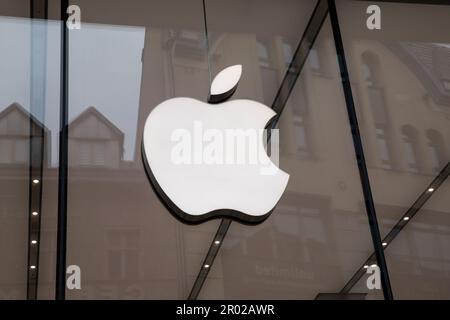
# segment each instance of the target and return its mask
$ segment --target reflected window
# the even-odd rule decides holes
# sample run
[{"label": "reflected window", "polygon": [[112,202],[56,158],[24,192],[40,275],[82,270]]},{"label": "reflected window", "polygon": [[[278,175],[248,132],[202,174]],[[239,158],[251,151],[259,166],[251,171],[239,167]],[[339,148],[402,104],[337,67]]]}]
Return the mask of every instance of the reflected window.
[{"label": "reflected window", "polygon": [[309,55],[308,59],[309,58],[311,69],[314,73],[320,73],[321,71],[321,63],[319,53],[317,49],[316,48],[312,48],[310,51]]},{"label": "reflected window", "polygon": [[27,162],[28,154],[27,150],[28,142],[28,138],[24,137],[10,137],[0,136],[0,151],[1,149],[0,158],[0,164],[24,164]]},{"label": "reflected window", "polygon": [[[300,259],[307,261],[313,261],[315,253],[311,251],[311,246],[316,247],[326,245],[327,241],[326,230],[322,216],[322,209],[314,207],[280,207],[274,220],[274,228],[276,236],[274,243],[278,258],[287,260]],[[293,248],[286,243],[297,243],[300,242],[308,245],[304,246],[304,250],[293,250]]]},{"label": "reflected window", "polygon": [[[319,74],[323,72],[323,67],[322,63],[321,54],[322,47],[320,43],[317,43],[316,46],[320,47],[318,48],[311,48],[308,57],[308,61],[312,72],[316,74]],[[294,54],[294,50],[293,46],[289,43],[287,42],[283,42],[283,47],[284,61],[287,68],[290,64],[292,60]]]},{"label": "reflected window", "polygon": [[376,127],[375,129],[376,135],[377,145],[378,143],[379,154],[381,162],[381,167],[387,169],[392,169],[392,165],[391,154],[388,141],[388,131],[383,127]]},{"label": "reflected window", "polygon": [[293,49],[291,45],[289,43],[283,42],[282,47],[283,45],[283,56],[286,67],[288,67],[290,64],[292,60],[293,56]]},{"label": "reflected window", "polygon": [[387,114],[385,106],[385,100],[382,89],[378,87],[368,86],[367,89],[368,96],[370,105],[375,123],[380,124],[387,124]]},{"label": "reflected window", "polygon": [[330,60],[328,54],[329,54],[327,44],[327,42],[323,40],[319,40],[314,43],[314,47],[310,51],[308,57],[307,63],[308,63],[311,70],[312,74],[322,76],[330,76],[331,69]]},{"label": "reflected window", "polygon": [[402,127],[402,136],[404,148],[404,153],[405,159],[407,166],[407,170],[411,172],[419,172],[418,153],[419,155],[418,148],[418,133],[416,129],[409,125],[407,125]]},{"label": "reflected window", "polygon": [[259,65],[262,67],[270,67],[271,63],[270,62],[270,58],[269,51],[266,45],[260,41],[257,41],[257,52],[259,61]]},{"label": "reflected window", "polygon": [[375,54],[366,51],[362,55],[362,70],[364,79],[366,86],[367,94],[369,105],[375,126],[375,133],[379,155],[381,162],[381,167],[387,169],[392,169],[393,165],[391,141],[391,132],[389,124],[383,89],[382,86],[381,71],[379,59]]},{"label": "reflected window", "polygon": [[[324,60],[327,60],[322,57],[325,51],[324,47],[322,43],[318,42],[319,43],[315,43],[315,47],[310,49],[307,61],[311,70],[313,74],[319,75],[325,73],[326,67],[324,64]],[[284,59],[286,66],[289,66],[294,54],[294,47],[289,43],[283,41],[283,47]]]},{"label": "reflected window", "polygon": [[297,79],[296,89],[292,91],[291,96],[293,114],[292,118],[293,124],[293,132],[296,149],[295,151],[298,156],[302,159],[309,158],[312,154],[312,150],[310,141],[309,137],[308,114],[308,103],[306,95],[305,84],[302,79]]},{"label": "reflected window", "polygon": [[108,250],[107,254],[108,262],[108,275],[111,280],[130,280],[139,278],[139,230],[110,230],[108,233]]},{"label": "reflected window", "polygon": [[[192,31],[184,30],[176,34],[172,32],[168,33],[165,45],[168,49],[173,50],[174,57],[182,59],[189,59],[199,61],[203,61],[206,57],[206,51],[204,34],[198,32]],[[212,45],[216,38],[210,35],[210,45]],[[174,47],[172,48],[172,43]]]},{"label": "reflected window", "polygon": [[369,103],[371,108],[374,120],[376,124],[386,125],[388,121],[383,88],[382,88],[381,84],[382,84],[380,65],[378,57],[372,53],[366,52],[362,54],[363,70],[364,79],[366,84]]},{"label": "reflected window", "polygon": [[445,90],[450,92],[450,81],[448,80],[443,80],[442,82]]},{"label": "reflected window", "polygon": [[439,173],[445,161],[444,156],[445,151],[444,148],[445,144],[442,135],[438,131],[433,129],[429,129],[426,133],[426,136],[428,140],[428,144],[429,154],[431,158],[433,168],[432,169],[435,174]]},{"label": "reflected window", "polygon": [[293,120],[294,124],[294,134],[296,143],[297,151],[297,152],[301,158],[306,158],[310,155],[308,142],[307,139],[307,132],[304,119],[300,116],[294,116]]},{"label": "reflected window", "polygon": [[76,142],[78,144],[79,152],[78,156],[79,165],[84,166],[104,166],[106,162],[105,163],[106,153],[106,142],[102,141],[96,141],[84,139],[81,139]]},{"label": "reflected window", "polygon": [[279,85],[278,80],[277,70],[274,66],[273,58],[271,52],[271,46],[272,42],[271,39],[261,39],[257,38],[257,51],[259,62],[261,78],[262,86],[262,91],[265,105],[271,105],[275,96],[276,91]]}]

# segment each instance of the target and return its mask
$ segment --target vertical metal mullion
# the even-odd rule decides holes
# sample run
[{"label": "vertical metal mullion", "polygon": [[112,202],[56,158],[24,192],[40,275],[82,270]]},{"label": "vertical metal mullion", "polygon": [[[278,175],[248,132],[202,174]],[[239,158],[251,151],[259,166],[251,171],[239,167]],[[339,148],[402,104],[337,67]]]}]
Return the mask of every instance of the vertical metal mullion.
[{"label": "vertical metal mullion", "polygon": [[[42,213],[43,167],[44,163],[44,153],[46,149],[45,142],[45,129],[44,124],[45,114],[46,88],[47,26],[46,22],[48,9],[48,0],[30,0],[30,101],[29,128],[29,171],[28,214],[28,242],[27,246],[28,250],[27,271],[27,300],[36,300],[38,295],[39,263],[41,219]],[[33,215],[32,212],[37,212],[37,215]]]},{"label": "vertical metal mullion", "polygon": [[[319,0],[316,5],[292,59],[272,104],[271,108],[278,114],[272,124],[275,128],[277,122],[283,111],[292,90],[302,70],[309,53],[318,35],[327,16],[328,12],[327,0]],[[231,222],[229,219],[222,219],[221,223],[207,253],[198,275],[193,285],[190,293],[188,299],[193,300],[197,299],[212,265],[219,250],[221,244],[227,233]],[[206,8],[204,0],[203,2],[204,8],[205,30],[207,35]],[[205,269],[203,265],[208,264],[210,267]],[[214,242],[218,241],[219,245]]]},{"label": "vertical metal mullion", "polygon": [[57,235],[56,275],[55,294],[56,300],[65,300],[65,289],[67,234],[67,195],[68,183],[67,179],[68,175],[68,66],[68,30],[66,27],[66,22],[68,18],[67,10],[68,6],[68,0],[61,0],[61,62],[60,95],[60,121],[59,144],[59,165],[58,188],[58,212]]},{"label": "vertical metal mullion", "polygon": [[357,118],[354,102],[345,55],[336,7],[335,0],[328,0],[329,12],[340,72],[344,94],[352,135],[355,153],[358,166],[367,215],[368,215],[369,225],[376,257],[380,272],[383,293],[386,300],[393,300],[393,296],[386,262],[383,249],[373,197],[371,189],[369,177],[360,133]]}]

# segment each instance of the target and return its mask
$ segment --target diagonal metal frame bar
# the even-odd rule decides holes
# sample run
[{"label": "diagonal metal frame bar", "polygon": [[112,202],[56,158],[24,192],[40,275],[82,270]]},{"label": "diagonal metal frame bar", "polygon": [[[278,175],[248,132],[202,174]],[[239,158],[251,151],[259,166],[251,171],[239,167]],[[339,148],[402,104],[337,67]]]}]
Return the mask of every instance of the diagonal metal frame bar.
[{"label": "diagonal metal frame bar", "polygon": [[[328,6],[326,0],[319,0],[317,3],[294,54],[292,59],[272,104],[272,109],[277,113],[271,127],[276,127],[278,121],[297,80],[303,68],[304,64],[315,41],[328,14]],[[231,220],[227,219],[223,219],[214,237],[189,295],[188,299],[193,300],[197,299],[217,254],[230,226]]]},{"label": "diagonal metal frame bar", "polygon": [[[402,216],[390,231],[383,239],[382,243],[385,250],[393,240],[397,237],[401,230],[405,228],[407,224],[411,222],[413,217],[418,213],[425,204],[446,180],[450,174],[450,162],[449,162],[419,196],[413,204]],[[351,290],[366,273],[365,268],[370,265],[376,263],[375,253],[372,253],[363,264],[350,279],[341,290],[340,293],[349,293]]]},{"label": "diagonal metal frame bar", "polygon": [[215,236],[214,237],[207,254],[203,262],[198,275],[189,295],[187,300],[195,300],[198,296],[209,273],[209,271],[222,244],[224,238],[227,232],[232,221],[229,219],[222,219]]},{"label": "diagonal metal frame bar", "polygon": [[363,194],[373,244],[375,251],[376,260],[380,269],[380,275],[384,298],[387,300],[393,300],[393,297],[386,260],[384,254],[373,197],[363,148],[361,135],[359,129],[358,121],[353,97],[343,43],[335,1],[336,0],[328,0],[330,18],[333,34],[341,77],[342,84],[352,136],[353,144],[358,167]]}]

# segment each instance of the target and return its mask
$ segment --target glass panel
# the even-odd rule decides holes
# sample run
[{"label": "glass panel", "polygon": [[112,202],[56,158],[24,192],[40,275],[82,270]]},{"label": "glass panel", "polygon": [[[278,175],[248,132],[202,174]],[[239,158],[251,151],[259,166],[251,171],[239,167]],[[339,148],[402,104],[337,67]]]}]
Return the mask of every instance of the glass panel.
[{"label": "glass panel", "polygon": [[[0,299],[24,299],[28,297],[53,298],[55,239],[52,232],[56,227],[56,183],[58,155],[57,143],[54,138],[58,136],[59,126],[59,73],[60,23],[56,21],[33,20],[28,18],[30,14],[30,1],[2,1],[0,8],[0,50],[2,54],[0,61],[0,233],[0,251],[2,255],[2,262],[0,266]],[[40,284],[37,288],[37,278]]]},{"label": "glass panel", "polygon": [[81,290],[66,291],[68,299],[186,299],[219,221],[209,222],[199,226],[184,225],[173,217],[165,208],[152,190],[143,167],[141,153],[142,134],[144,123],[151,110],[164,100],[179,96],[187,96],[203,100],[207,97],[209,83],[202,1],[94,1],[71,1],[80,7],[83,16],[81,30],[70,30],[69,127],[68,263],[80,266],[83,277]]},{"label": "glass panel", "polygon": [[[281,146],[280,167],[291,175],[286,192],[272,214],[263,224],[256,226],[246,226],[233,222],[220,250],[199,298],[208,299],[314,299],[321,293],[338,293],[373,250],[370,235],[348,121],[330,23],[327,18],[322,28],[290,97],[280,120],[280,142]],[[269,98],[264,98],[259,91],[262,75],[258,70],[265,67],[251,59],[251,55],[258,47],[255,41],[260,35],[253,28],[253,21],[248,19],[230,21],[231,32],[224,33],[221,49],[211,51],[212,56],[220,56],[221,62],[214,63],[213,70],[240,60],[247,62],[244,66],[244,75],[249,81],[243,84],[238,96],[260,100],[270,105],[277,90],[263,91]],[[281,49],[286,36],[282,31],[284,22],[290,31],[301,30],[302,26],[295,27],[288,22],[295,20],[299,24],[308,22],[303,16],[315,3],[303,1],[297,3],[295,8],[286,6],[281,16],[274,16],[269,7],[260,12],[272,15],[270,19],[263,19],[265,27],[260,32],[265,34],[266,43],[272,44],[271,51],[280,53],[273,55],[274,65],[279,66],[273,88],[280,84],[286,69]],[[209,21],[215,21],[223,9],[216,1],[208,2]],[[294,32],[292,45],[295,50],[301,35]]]},{"label": "glass panel", "polygon": [[[67,290],[67,299],[187,299],[220,221],[190,227],[175,219],[157,198],[148,181],[141,159],[142,130],[150,110],[168,98],[184,96],[206,101],[212,77],[228,65],[243,64],[243,75],[233,99],[248,98],[271,107],[315,6],[316,0],[251,2],[211,0],[140,1],[74,0],[81,10],[81,29],[69,31],[69,176],[67,265],[79,265],[82,273],[82,290]],[[450,150],[450,6],[341,0],[337,2],[350,76],[373,192],[395,299],[450,299],[450,237],[449,168]],[[202,299],[293,299],[336,298],[342,288],[352,298],[383,299],[382,291],[368,289],[365,261],[373,252],[330,25],[327,18],[279,120],[281,143],[280,167],[291,175],[289,186],[273,214],[261,225],[249,227],[233,221],[198,298]],[[0,208],[0,299],[54,299],[58,181],[61,29],[59,0],[48,0],[48,20],[29,18],[44,13],[28,0],[2,0],[0,7]],[[366,28],[367,6],[375,4],[381,8],[381,31]],[[206,3],[207,31],[202,3]],[[347,288],[350,278],[356,283]]]},{"label": "glass panel", "polygon": [[[385,250],[395,299],[450,299],[449,277],[450,259],[447,252],[450,243],[448,227],[450,223],[448,195],[449,181],[444,182],[431,196],[414,216],[402,220],[419,196],[427,197],[428,186],[449,161],[450,129],[450,93],[446,85],[450,75],[450,35],[448,31],[450,26],[450,7],[437,5],[403,4],[375,2],[381,9],[381,30],[368,30],[365,23],[367,3],[355,1],[339,1],[338,9],[349,67],[350,77],[359,96],[357,107],[361,116],[359,120],[364,137],[364,144],[382,237],[387,235],[395,225],[404,227]],[[373,86],[381,93],[376,99],[373,94]],[[381,142],[385,147],[379,148]]]}]

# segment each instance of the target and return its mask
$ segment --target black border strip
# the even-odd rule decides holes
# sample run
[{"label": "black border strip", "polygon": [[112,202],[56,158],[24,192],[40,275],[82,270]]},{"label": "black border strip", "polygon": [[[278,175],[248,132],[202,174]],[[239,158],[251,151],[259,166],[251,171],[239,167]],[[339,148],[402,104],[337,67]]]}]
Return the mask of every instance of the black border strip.
[{"label": "black border strip", "polygon": [[330,18],[338,61],[349,121],[351,129],[353,142],[361,183],[368,220],[377,262],[380,269],[380,274],[384,297],[387,300],[393,300],[393,296],[386,262],[383,249],[373,197],[367,168],[364,153],[354,102],[345,55],[344,47],[340,30],[338,16],[335,3],[335,0],[328,0]]},{"label": "black border strip", "polygon": [[55,295],[55,300],[65,300],[65,288],[67,233],[67,204],[68,184],[67,180],[68,172],[68,70],[68,30],[66,26],[68,15],[66,11],[68,7],[68,0],[61,0],[61,9],[60,13],[61,21],[61,59],[60,113],[59,153],[58,199],[58,212],[57,235],[56,270]]},{"label": "black border strip", "polygon": [[[283,111],[288,99],[303,68],[304,64],[328,14],[328,6],[326,0],[319,0],[315,7],[297,48],[296,49],[292,59],[272,104],[272,108],[277,114],[270,123],[272,128],[276,127],[278,121]],[[216,256],[220,247],[215,248],[215,242],[219,234],[221,238],[221,244],[227,232],[232,220],[227,219],[223,219],[211,244],[208,252],[200,269],[199,273],[194,283],[188,298],[189,300],[193,300],[197,299]],[[208,263],[209,269],[203,266]],[[224,229],[222,234],[222,229]]]},{"label": "black border strip", "polygon": [[374,0],[376,1],[370,0],[355,0],[353,1],[362,2],[370,2],[374,4],[385,3],[389,3],[410,4],[415,4],[434,5],[450,5],[450,1],[448,0]]}]

